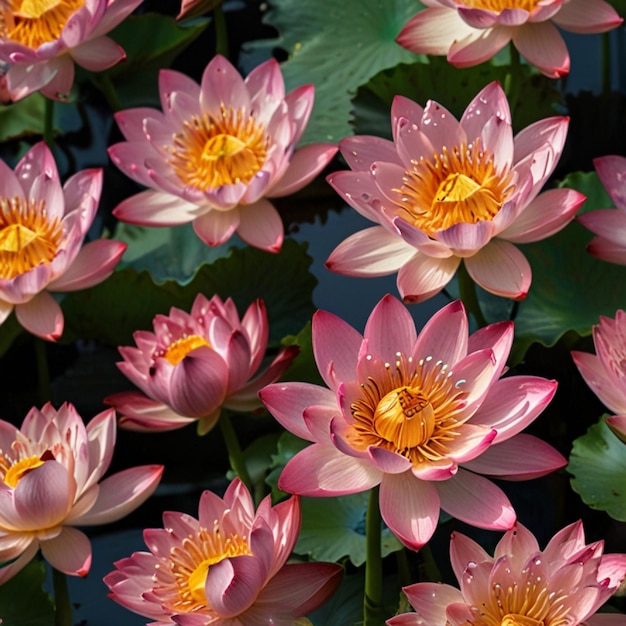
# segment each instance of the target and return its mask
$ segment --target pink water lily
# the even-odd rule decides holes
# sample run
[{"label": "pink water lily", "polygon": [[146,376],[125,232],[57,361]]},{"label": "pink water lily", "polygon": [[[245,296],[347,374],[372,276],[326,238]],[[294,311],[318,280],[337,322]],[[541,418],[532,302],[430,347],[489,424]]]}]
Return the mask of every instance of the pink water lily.
[{"label": "pink water lily", "polygon": [[138,331],[133,335],[137,346],[119,347],[123,360],[117,366],[141,391],[122,392],[108,397],[105,402],[114,406],[121,415],[120,424],[128,429],[153,431],[176,429],[196,421],[200,435],[208,432],[218,421],[222,408],[246,412],[262,407],[257,394],[262,387],[279,379],[298,353],[297,346],[290,346],[279,351],[267,368],[258,373],[267,348],[269,329],[266,310],[262,300],[251,303],[241,321],[232,298],[223,302],[217,294],[210,299],[199,293],[189,313],[172,306],[169,316],[157,315],[153,321],[154,332]]},{"label": "pink water lily", "polygon": [[41,410],[34,408],[29,411],[20,429],[0,419],[0,563],[16,560],[0,569],[0,584],[21,570],[40,549],[45,559],[56,569],[67,574],[85,576],[91,566],[91,547],[88,537],[75,527],[105,524],[118,520],[134,510],[152,494],[158,485],[163,470],[162,466],[139,466],[116,473],[102,480],[111,462],[116,435],[115,413],[109,409],[95,416],[86,427],[73,405],[65,403],[57,411],[49,402]]},{"label": "pink water lily", "polygon": [[64,101],[68,98],[74,81],[75,63],[91,72],[107,69],[126,57],[125,52],[106,34],[126,18],[142,1],[140,0],[45,0],[37,2],[26,0],[6,0],[0,4],[0,60],[9,66],[7,75],[8,87],[14,100],[18,100],[36,91],[52,99]]},{"label": "pink water lily", "polygon": [[613,209],[601,209],[582,214],[577,219],[587,228],[596,235],[588,245],[587,249],[593,256],[605,261],[622,265],[626,265],[626,157],[615,155],[594,158],[594,165],[600,180],[617,208]]},{"label": "pink water lily", "polygon": [[229,485],[222,499],[208,490],[200,498],[198,520],[184,513],[170,512],[163,514],[164,528],[144,530],[144,541],[151,552],[138,552],[115,563],[116,569],[104,578],[112,599],[134,612],[154,620],[151,624],[157,626],[175,623],[181,626],[205,626],[209,624],[224,626],[293,626],[302,617],[324,603],[336,589],[341,579],[341,566],[327,563],[286,563],[295,543],[300,527],[300,506],[297,496],[272,506],[269,495],[263,500],[256,511],[250,494],[238,478]]},{"label": "pink water lily", "polygon": [[542,551],[534,535],[519,523],[505,534],[496,546],[494,556],[489,556],[481,546],[463,534],[453,533],[450,548],[451,563],[460,588],[433,582],[419,583],[403,588],[415,612],[394,616],[386,622],[389,626],[491,626],[497,624],[504,626],[558,626],[620,626],[626,623],[626,615],[613,613],[595,614],[598,609],[615,592],[626,575],[626,554],[604,554],[602,541],[586,545],[582,523],[576,522],[559,531]]},{"label": "pink water lily", "polygon": [[337,316],[319,310],[313,317],[313,347],[318,370],[329,388],[299,382],[277,383],[262,389],[259,396],[279,422],[298,437],[314,442],[287,462],[277,485],[286,492],[310,496],[336,496],[364,491],[380,485],[380,511],[387,525],[406,546],[417,549],[428,541],[437,526],[440,508],[470,524],[484,528],[511,529],[516,515],[503,491],[481,474],[501,479],[524,480],[539,476],[564,466],[567,461],[549,445],[520,431],[536,418],[555,393],[556,382],[533,376],[512,376],[501,378],[513,339],[513,323],[495,323],[468,336],[468,319],[459,300],[444,307],[428,321],[418,336],[410,314],[398,299],[386,295],[371,312],[363,336]]},{"label": "pink water lily", "polygon": [[206,244],[212,246],[224,243],[236,232],[242,240],[255,247],[274,252],[280,249],[283,239],[283,226],[279,214],[269,199],[287,195],[305,186],[325,167],[336,152],[336,145],[316,143],[295,150],[308,121],[313,105],[314,89],[312,85],[302,86],[285,95],[283,79],[278,63],[273,60],[261,64],[244,79],[224,57],[216,56],[205,69],[200,85],[183,74],[163,69],[158,77],[163,112],[145,108],[126,110],[116,115],[116,120],[127,141],[110,147],[109,153],[114,163],[128,176],[149,189],[127,199],[115,209],[114,214],[123,221],[146,226],[170,226],[192,222],[196,233]]},{"label": "pink water lily", "polygon": [[414,52],[433,55],[446,55],[449,62],[458,67],[466,67],[476,65],[491,58],[511,41],[526,60],[552,79],[568,74],[570,67],[570,60],[566,45],[557,27],[570,32],[588,34],[606,32],[619,26],[623,21],[609,3],[602,0],[422,0],[426,8],[418,13],[404,26],[397,39],[400,45]]},{"label": "pink water lily", "polygon": [[58,303],[50,293],[80,290],[100,283],[112,273],[126,248],[125,244],[112,240],[100,239],[82,244],[96,214],[102,186],[102,171],[98,169],[84,170],[70,177],[62,187],[54,159],[48,147],[42,142],[32,147],[19,162],[14,171],[0,160],[0,325],[14,309],[18,322],[30,332],[45,339],[54,340],[61,336],[63,329],[63,313]]},{"label": "pink water lily", "polygon": [[572,219],[585,197],[572,189],[554,189],[539,193],[554,169],[562,151],[569,121],[564,117],[548,118],[530,125],[514,137],[508,103],[501,87],[495,82],[486,86],[470,103],[459,122],[439,103],[430,100],[425,108],[404,97],[395,97],[391,110],[393,141],[369,136],[348,137],[340,142],[340,151],[353,170],[332,173],[327,180],[351,207],[378,225],[356,233],[345,240],[332,252],[325,265],[333,271],[352,276],[381,276],[398,272],[397,285],[406,302],[419,302],[441,292],[463,262],[473,280],[490,293],[516,299],[524,299],[531,283],[531,268],[526,258],[514,244],[538,241],[558,231]]}]

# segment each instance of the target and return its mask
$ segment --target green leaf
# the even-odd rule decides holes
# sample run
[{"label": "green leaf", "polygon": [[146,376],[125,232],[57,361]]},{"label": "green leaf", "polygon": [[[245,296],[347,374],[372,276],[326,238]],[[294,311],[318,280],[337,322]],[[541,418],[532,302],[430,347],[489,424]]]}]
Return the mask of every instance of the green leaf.
[{"label": "green leaf", "polygon": [[[369,491],[346,496],[321,498],[301,498],[302,514],[302,525],[300,535],[294,550],[297,554],[307,554],[317,561],[325,561],[336,562],[347,556],[356,567],[366,562],[366,551],[365,520],[369,496]],[[402,548],[401,544],[387,527],[382,529],[381,550],[383,557]]]},{"label": "green leaf", "polygon": [[594,509],[606,511],[610,516],[619,521],[626,521],[626,445],[607,427],[604,416],[599,422],[591,427],[586,434],[574,441],[567,469],[573,476],[571,483],[572,487],[587,505]]},{"label": "green leaf", "polygon": [[45,579],[45,566],[43,562],[35,560],[30,563],[14,577],[0,587],[0,612],[2,619],[2,626],[49,626],[54,623],[54,610],[52,601],[49,595],[43,591],[42,586]]},{"label": "green leaf", "polygon": [[298,381],[303,381],[315,384],[325,385],[316,364],[313,352],[312,341],[312,331],[311,322],[307,322],[306,326],[303,329],[298,335],[291,335],[283,339],[281,343],[284,346],[297,345],[301,350],[290,366],[283,380]]},{"label": "green leaf", "polygon": [[413,0],[345,0],[341,3],[334,0],[320,0],[304,3],[299,0],[274,0],[265,20],[280,32],[279,39],[254,41],[244,48],[256,57],[270,57],[274,48],[281,47],[289,53],[289,59],[282,67],[287,88],[292,89],[303,84],[314,83],[316,90],[313,114],[303,138],[303,143],[336,141],[354,133],[351,125],[351,99],[357,89],[384,68],[392,67],[401,62],[410,62],[420,57],[398,46],[395,40],[403,25],[417,12],[419,5]]}]

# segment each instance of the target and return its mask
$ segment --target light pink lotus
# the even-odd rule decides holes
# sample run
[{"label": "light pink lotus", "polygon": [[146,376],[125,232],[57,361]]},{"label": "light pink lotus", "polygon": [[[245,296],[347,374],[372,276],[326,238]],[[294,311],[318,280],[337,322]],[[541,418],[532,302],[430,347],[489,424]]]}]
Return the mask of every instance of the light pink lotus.
[{"label": "light pink lotus", "polygon": [[157,315],[153,322],[154,332],[137,331],[134,336],[137,347],[119,347],[123,359],[117,366],[141,391],[122,392],[109,397],[104,401],[114,406],[122,416],[119,424],[133,430],[172,430],[197,421],[199,434],[205,434],[217,423],[222,407],[237,411],[250,411],[262,407],[257,395],[262,387],[277,380],[285,371],[298,353],[297,346],[290,346],[281,350],[266,369],[257,374],[267,347],[269,329],[266,310],[262,300],[251,303],[241,321],[233,301],[229,298],[224,302],[215,294],[210,300],[198,293],[190,313],[171,307],[169,316]]},{"label": "light pink lotus", "polygon": [[9,89],[14,100],[19,100],[36,91],[54,100],[66,100],[69,96],[74,81],[75,63],[91,72],[105,70],[126,57],[124,51],[106,34],[121,22],[140,4],[141,0],[46,0],[37,2],[29,1],[5,1],[0,4],[0,61],[9,64],[7,79]]},{"label": "light pink lotus", "polygon": [[57,411],[49,402],[40,410],[34,408],[29,411],[20,429],[0,419],[0,563],[16,560],[0,569],[0,583],[4,582],[21,570],[40,549],[45,559],[56,569],[67,574],[86,576],[91,566],[91,547],[88,537],[74,526],[104,525],[122,518],[143,503],[156,489],[163,470],[162,466],[140,466],[125,470],[101,480],[110,465],[116,438],[115,413],[109,409],[95,416],[86,427],[73,405],[66,403]]},{"label": "light pink lotus", "polygon": [[148,529],[144,531],[144,540],[151,552],[138,552],[115,563],[116,570],[105,576],[104,581],[111,590],[109,597],[134,612],[152,619],[152,626],[176,623],[182,626],[205,626],[209,624],[224,626],[293,626],[300,618],[323,604],[336,589],[341,579],[341,566],[327,563],[305,563],[285,564],[294,546],[300,527],[300,503],[295,496],[272,507],[269,495],[263,500],[256,511],[250,494],[238,478],[228,486],[223,499],[208,490],[203,493],[199,505],[199,520],[183,513],[169,512],[163,515],[164,529]]},{"label": "light pink lotus", "polygon": [[185,75],[169,70],[161,70],[159,81],[163,112],[145,108],[132,109],[116,114],[116,120],[127,141],[108,148],[111,159],[127,176],[151,189],[126,199],[113,212],[121,221],[150,226],[171,226],[192,222],[196,233],[209,246],[225,243],[236,231],[240,238],[252,246],[273,252],[280,250],[283,239],[283,225],[277,210],[268,199],[288,195],[305,186],[327,165],[338,149],[334,145],[317,143],[294,150],[305,128],[313,106],[314,89],[312,85],[302,86],[285,95],[283,79],[278,62],[271,60],[256,67],[245,80],[225,58],[217,55],[205,69],[200,86]]},{"label": "light pink lotus", "polygon": [[520,431],[537,417],[555,393],[556,382],[533,376],[510,376],[500,380],[511,345],[514,326],[509,322],[495,323],[468,336],[468,319],[460,300],[445,306],[428,321],[418,336],[410,313],[397,299],[386,295],[371,312],[363,335],[329,312],[318,311],[313,317],[313,349],[319,371],[329,388],[298,382],[276,383],[261,390],[260,397],[278,421],[294,435],[314,443],[290,459],[277,482],[282,491],[309,496],[336,496],[364,491],[380,485],[380,511],[387,525],[405,545],[416,550],[430,539],[437,525],[440,507],[456,518],[482,528],[511,529],[516,515],[503,491],[481,474],[509,480],[524,480],[543,475],[564,466],[567,461],[549,445]]},{"label": "light pink lotus", "polygon": [[577,219],[587,228],[596,235],[588,245],[587,249],[593,256],[605,261],[622,265],[626,265],[626,157],[611,155],[594,159],[594,166],[601,181],[617,208],[613,209],[601,209],[582,214]]},{"label": "light pink lotus", "polygon": [[526,258],[514,244],[538,241],[558,231],[572,219],[586,197],[571,189],[554,189],[538,194],[553,171],[562,151],[568,125],[567,117],[551,117],[532,124],[513,137],[509,107],[502,88],[495,82],[486,86],[470,103],[459,122],[440,104],[430,100],[424,108],[404,97],[395,97],[391,112],[394,141],[368,136],[349,137],[340,142],[340,151],[353,171],[334,172],[326,179],[350,205],[365,217],[379,225],[356,233],[344,240],[331,254],[325,265],[333,271],[351,276],[381,276],[398,272],[397,286],[405,301],[419,303],[445,288],[462,261],[473,280],[486,290],[504,297],[524,299],[531,282],[531,268]]},{"label": "light pink lotus", "polygon": [[111,274],[126,248],[125,244],[113,240],[101,239],[83,245],[83,241],[95,217],[102,187],[102,171],[98,169],[84,170],[70,177],[62,188],[52,153],[42,141],[30,149],[13,170],[0,160],[0,325],[14,309],[19,323],[30,332],[45,339],[54,340],[61,336],[63,329],[63,312],[51,293],[80,290],[101,282]]},{"label": "light pink lotus", "polygon": [[450,548],[451,563],[461,590],[446,584],[429,582],[413,584],[403,589],[416,613],[401,614],[386,621],[389,626],[465,626],[469,625],[544,626],[623,626],[626,622],[624,614],[594,614],[617,589],[626,575],[626,554],[603,554],[603,541],[586,545],[582,523],[578,521],[559,531],[542,552],[534,535],[519,523],[505,534],[496,547],[494,557],[489,556],[479,544],[459,533],[453,533]]},{"label": "light pink lotus", "polygon": [[400,45],[417,53],[436,55],[446,55],[449,62],[457,67],[474,66],[491,58],[511,41],[524,58],[550,78],[558,78],[567,74],[570,68],[570,60],[566,45],[556,26],[568,31],[586,34],[606,32],[619,26],[623,20],[605,0],[421,0],[427,8],[414,15],[404,27],[396,39]]}]

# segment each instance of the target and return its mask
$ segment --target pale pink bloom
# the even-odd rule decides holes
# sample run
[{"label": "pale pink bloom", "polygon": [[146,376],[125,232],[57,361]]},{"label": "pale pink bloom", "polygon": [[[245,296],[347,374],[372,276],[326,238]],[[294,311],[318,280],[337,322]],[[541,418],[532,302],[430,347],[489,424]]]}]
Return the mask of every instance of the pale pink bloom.
[{"label": "pale pink bloom", "polygon": [[326,601],[335,590],[341,579],[341,566],[327,563],[308,563],[286,564],[297,538],[301,523],[299,499],[295,496],[272,507],[270,495],[263,500],[256,511],[250,494],[238,478],[228,486],[223,499],[208,490],[200,498],[198,520],[184,513],[168,512],[163,515],[164,529],[148,529],[144,531],[144,541],[151,552],[138,552],[115,563],[117,569],[103,579],[112,592],[108,596],[134,612],[152,619],[152,626],[175,623],[181,626],[204,626],[211,624],[226,626],[293,626],[298,618],[314,610]]},{"label": "pale pink bloom", "polygon": [[0,563],[18,559],[0,570],[0,582],[4,582],[21,570],[40,549],[45,559],[56,569],[67,574],[86,576],[91,566],[91,547],[88,537],[74,526],[99,525],[116,521],[134,510],[154,492],[161,477],[163,466],[140,466],[125,470],[101,480],[110,464],[116,437],[115,412],[109,409],[95,416],[86,427],[81,417],[71,404],[66,403],[57,411],[48,403],[40,410],[34,408],[29,411],[20,429],[0,419]]},{"label": "pale pink bloom", "polygon": [[491,626],[496,624],[504,626],[623,626],[626,622],[624,614],[594,614],[617,589],[626,575],[626,554],[603,554],[603,541],[586,545],[582,523],[578,521],[559,531],[542,552],[534,535],[519,523],[505,534],[496,546],[494,557],[489,556],[481,546],[463,534],[453,533],[450,548],[451,563],[461,590],[449,585],[431,582],[419,583],[403,588],[415,612],[402,614],[387,620],[388,626]]},{"label": "pale pink bloom", "polygon": [[283,239],[283,225],[277,210],[268,199],[288,195],[305,186],[326,166],[336,152],[335,145],[318,143],[295,150],[308,121],[313,106],[314,88],[311,84],[300,87],[285,95],[283,79],[278,63],[273,60],[261,64],[244,79],[224,57],[216,56],[205,69],[200,85],[183,74],[169,70],[161,70],[159,82],[163,112],[146,108],[130,109],[117,114],[116,120],[127,141],[108,148],[111,159],[129,177],[150,189],[126,199],[113,212],[122,221],[148,226],[170,226],[192,222],[196,233],[206,244],[212,246],[224,243],[236,232],[247,244],[276,253],[280,249]]},{"label": "pale pink bloom", "polygon": [[582,224],[596,235],[588,245],[587,249],[593,256],[605,261],[622,265],[626,265],[626,157],[611,155],[594,159],[594,165],[599,178],[617,208],[613,209],[601,209],[582,214],[577,218]]},{"label": "pale pink bloom", "polygon": [[224,302],[216,294],[210,300],[198,293],[190,313],[171,307],[169,316],[157,315],[153,322],[154,332],[138,331],[134,333],[136,347],[119,347],[123,359],[117,366],[141,391],[122,392],[109,397],[104,401],[114,406],[122,416],[120,425],[135,430],[171,430],[197,421],[199,434],[207,433],[218,421],[222,407],[237,411],[248,412],[262,407],[257,394],[262,387],[279,379],[298,353],[298,347],[292,346],[282,349],[263,372],[257,373],[264,357],[267,346],[269,330],[265,306],[260,299],[251,304],[240,321],[234,301],[229,298]]},{"label": "pale pink bloom", "polygon": [[421,0],[427,8],[417,13],[404,27],[396,40],[400,45],[417,53],[433,55],[446,55],[449,62],[458,68],[476,65],[491,58],[511,41],[523,57],[548,77],[557,78],[567,74],[570,68],[570,60],[566,45],[557,27],[576,33],[603,33],[619,26],[623,20],[605,0]]},{"label": "pale pink bloom", "polygon": [[331,254],[326,264],[332,271],[352,276],[381,276],[398,272],[397,287],[406,302],[419,302],[436,294],[445,287],[463,262],[473,280],[486,290],[501,296],[518,299],[526,297],[531,281],[531,268],[526,258],[514,244],[540,240],[558,231],[571,220],[584,199],[582,194],[570,189],[554,189],[538,194],[553,171],[562,151],[568,125],[566,117],[551,117],[532,124],[513,137],[509,107],[502,88],[495,82],[486,86],[470,103],[459,122],[440,104],[430,100],[424,108],[402,96],[395,97],[391,111],[394,141],[368,136],[349,137],[340,142],[340,151],[353,171],[333,172],[327,180],[349,204],[364,216],[379,225],[356,233],[344,240]]},{"label": "pale pink bloom", "polygon": [[50,99],[64,100],[68,98],[74,81],[75,63],[91,72],[105,70],[126,57],[124,51],[106,34],[121,22],[140,4],[142,0],[44,0],[35,2],[31,0],[6,0],[0,3],[0,61],[10,64],[6,80],[13,99],[18,100],[38,90]]},{"label": "pale pink bloom", "polygon": [[102,171],[98,169],[84,170],[70,177],[62,188],[53,155],[43,141],[30,149],[13,170],[0,160],[0,325],[14,309],[18,322],[31,333],[52,341],[61,336],[63,329],[63,312],[50,292],[65,292],[83,289],[101,282],[111,274],[126,248],[125,244],[116,241],[101,239],[83,245],[83,241],[95,217],[102,187]]},{"label": "pale pink bloom", "polygon": [[398,299],[386,295],[371,312],[363,336],[340,318],[319,310],[313,317],[313,345],[316,364],[329,389],[313,384],[292,382],[269,385],[259,395],[276,419],[294,435],[314,443],[290,459],[278,480],[281,490],[305,496],[335,496],[365,491],[380,484],[380,511],[387,525],[406,546],[417,549],[429,540],[437,525],[440,507],[456,518],[482,528],[511,529],[516,514],[502,490],[481,474],[507,480],[524,480],[540,476],[564,466],[567,461],[546,442],[519,432],[536,418],[555,393],[556,382],[533,376],[510,376],[500,380],[511,346],[514,330],[511,321],[490,325],[468,337],[468,320],[461,301],[452,302],[434,315],[418,335],[411,315]]}]

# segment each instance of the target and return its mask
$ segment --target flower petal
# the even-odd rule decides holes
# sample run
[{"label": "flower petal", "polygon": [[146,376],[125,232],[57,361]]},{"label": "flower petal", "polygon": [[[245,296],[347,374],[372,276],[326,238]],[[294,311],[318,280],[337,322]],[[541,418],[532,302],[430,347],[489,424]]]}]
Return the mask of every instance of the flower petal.
[{"label": "flower petal", "polygon": [[61,308],[55,299],[46,291],[41,291],[29,301],[25,303],[16,305],[15,311],[18,322],[29,332],[42,338],[50,341],[54,341],[62,335],[63,329],[63,314]]},{"label": "flower petal", "polygon": [[419,303],[439,293],[452,279],[461,261],[458,257],[452,256],[445,258],[433,258],[419,252],[399,270],[397,280],[397,287],[404,301],[408,303]]},{"label": "flower petal", "polygon": [[282,221],[278,212],[272,203],[265,199],[261,199],[250,205],[243,205],[239,207],[239,217],[240,221],[237,227],[237,233],[243,241],[254,247],[271,252],[278,252],[282,245],[284,234],[284,229]]},{"label": "flower petal", "polygon": [[523,57],[530,63],[536,66],[542,73],[551,78],[559,78],[569,73],[570,65],[570,58],[564,41],[557,28],[549,21],[533,23],[528,23],[516,28],[513,35],[513,43]]},{"label": "flower petal", "polygon": [[43,556],[55,569],[66,574],[85,577],[89,572],[92,558],[90,541],[83,532],[65,525],[59,535],[52,539],[46,541],[42,541],[40,545]]}]

